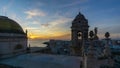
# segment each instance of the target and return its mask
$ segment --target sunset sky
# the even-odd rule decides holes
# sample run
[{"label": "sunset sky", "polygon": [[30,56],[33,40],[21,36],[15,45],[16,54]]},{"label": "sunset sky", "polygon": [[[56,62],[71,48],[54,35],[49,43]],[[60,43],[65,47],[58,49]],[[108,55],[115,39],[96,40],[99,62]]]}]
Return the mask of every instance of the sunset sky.
[{"label": "sunset sky", "polygon": [[0,15],[5,16],[7,16],[12,19],[19,23],[23,28],[25,31],[27,28],[28,32],[28,36],[32,39],[70,39],[71,31],[70,26],[71,28],[71,23],[72,21],[79,12],[80,12],[85,16],[88,21],[90,28],[89,30],[93,30],[95,28],[93,27],[98,27],[98,29],[99,37],[102,38],[104,37],[104,33],[108,31],[109,32],[111,33],[111,37],[115,39],[120,39],[120,4],[120,0],[0,0]]}]

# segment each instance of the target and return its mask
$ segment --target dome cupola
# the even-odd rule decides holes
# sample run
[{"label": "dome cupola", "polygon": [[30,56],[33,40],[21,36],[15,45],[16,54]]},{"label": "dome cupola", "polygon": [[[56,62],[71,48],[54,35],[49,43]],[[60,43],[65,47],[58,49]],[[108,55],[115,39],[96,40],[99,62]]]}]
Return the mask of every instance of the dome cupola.
[{"label": "dome cupola", "polygon": [[25,34],[22,28],[18,23],[13,20],[8,18],[9,17],[4,16],[0,16],[0,33],[14,33],[21,34]]}]

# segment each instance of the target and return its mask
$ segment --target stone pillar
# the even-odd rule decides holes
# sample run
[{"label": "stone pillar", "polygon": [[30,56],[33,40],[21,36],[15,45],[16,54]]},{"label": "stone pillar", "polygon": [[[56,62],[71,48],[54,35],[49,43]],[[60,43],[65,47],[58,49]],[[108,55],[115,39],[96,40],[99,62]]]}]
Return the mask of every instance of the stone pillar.
[{"label": "stone pillar", "polygon": [[94,45],[93,41],[94,43],[93,38],[94,34],[93,31],[90,31],[89,35],[90,37],[90,45],[88,49],[88,52],[85,59],[86,61],[85,60],[86,64],[85,68],[98,68],[98,64],[96,54],[96,50],[94,46],[92,45]]},{"label": "stone pillar", "polygon": [[78,46],[77,42],[78,44],[78,40],[77,31],[72,30],[72,46]]}]

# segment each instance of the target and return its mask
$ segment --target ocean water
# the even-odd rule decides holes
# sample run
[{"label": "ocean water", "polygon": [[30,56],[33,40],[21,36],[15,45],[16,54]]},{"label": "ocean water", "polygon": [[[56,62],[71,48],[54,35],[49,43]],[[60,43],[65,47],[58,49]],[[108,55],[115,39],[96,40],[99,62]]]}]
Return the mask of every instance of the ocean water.
[{"label": "ocean water", "polygon": [[46,47],[47,45],[42,43],[46,42],[50,40],[41,40],[35,39],[32,39],[28,40],[28,47],[30,43],[30,47]]}]

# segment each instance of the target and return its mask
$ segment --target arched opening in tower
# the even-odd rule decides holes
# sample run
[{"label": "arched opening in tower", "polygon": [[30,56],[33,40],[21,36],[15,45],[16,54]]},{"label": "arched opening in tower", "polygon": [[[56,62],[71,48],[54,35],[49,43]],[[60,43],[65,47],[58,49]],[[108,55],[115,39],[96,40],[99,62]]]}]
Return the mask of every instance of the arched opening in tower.
[{"label": "arched opening in tower", "polygon": [[82,32],[79,31],[78,34],[78,40],[81,40],[82,38]]}]

